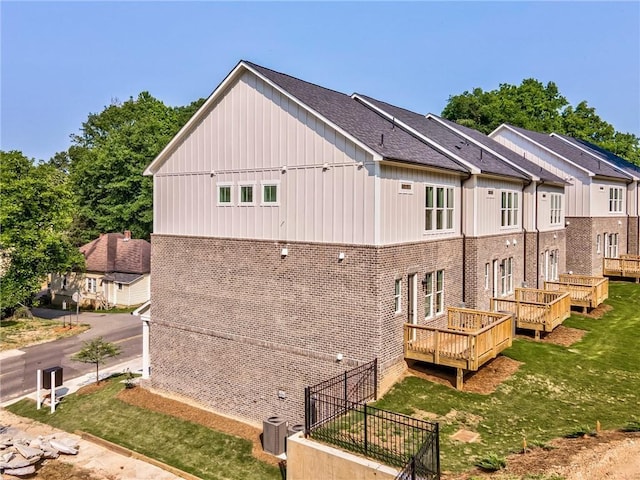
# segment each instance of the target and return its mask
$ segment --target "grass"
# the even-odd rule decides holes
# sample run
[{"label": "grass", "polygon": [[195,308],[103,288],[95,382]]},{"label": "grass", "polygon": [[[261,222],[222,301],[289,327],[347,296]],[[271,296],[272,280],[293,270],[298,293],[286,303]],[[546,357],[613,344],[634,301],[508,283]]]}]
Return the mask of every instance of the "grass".
[{"label": "grass", "polygon": [[[581,341],[567,348],[551,344],[518,339],[503,354],[524,363],[515,375],[501,385],[493,394],[483,395],[461,392],[414,377],[407,377],[376,403],[377,407],[419,417],[419,412],[431,412],[437,414],[441,429],[441,463],[443,470],[456,471],[466,470],[492,453],[502,456],[521,450],[523,436],[531,442],[546,442],[550,439],[569,435],[579,430],[595,430],[596,422],[600,421],[603,429],[620,429],[636,419],[640,406],[637,390],[640,380],[640,351],[637,347],[637,333],[640,329],[640,286],[632,283],[611,282],[608,303],[614,308],[599,320],[576,315],[565,321],[566,326],[583,329],[588,332]],[[480,432],[481,440],[477,443],[459,443],[450,438],[460,427]]]},{"label": "grass", "polygon": [[0,321],[0,351],[22,348],[29,345],[55,340],[61,338],[79,334],[89,329],[89,325],[83,324],[71,326],[63,326],[62,322],[58,320],[50,320],[34,317],[31,319],[20,319],[12,318]]},{"label": "grass", "polygon": [[67,396],[53,415],[46,409],[36,410],[34,402],[30,400],[22,400],[8,407],[9,411],[53,426],[71,432],[78,430],[87,432],[175,467],[204,479],[282,479],[278,468],[257,460],[251,455],[252,445],[250,441],[218,432],[197,424],[130,405],[117,399],[116,395],[124,386],[118,376],[108,381],[105,387],[89,394]]}]

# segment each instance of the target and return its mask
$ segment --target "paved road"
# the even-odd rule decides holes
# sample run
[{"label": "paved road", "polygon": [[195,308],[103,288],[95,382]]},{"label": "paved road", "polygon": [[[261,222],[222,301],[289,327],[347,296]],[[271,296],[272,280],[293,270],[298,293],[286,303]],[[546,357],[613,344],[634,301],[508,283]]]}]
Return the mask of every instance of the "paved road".
[{"label": "paved road", "polygon": [[[19,351],[3,352],[0,356],[0,403],[16,398],[36,390],[36,370],[57,366],[62,366],[64,379],[70,379],[94,371],[96,366],[71,360],[70,356],[82,349],[82,342],[100,336],[106,340],[118,344],[122,350],[120,356],[106,360],[105,367],[142,356],[142,325],[140,320],[130,314],[100,314],[84,312],[79,315],[79,322],[90,324],[91,328],[82,334],[46,343],[23,348]],[[67,324],[70,319],[69,315],[64,316],[62,311],[43,309],[34,309],[34,315],[44,318],[56,319]],[[74,314],[72,320],[75,325],[76,319]]]}]

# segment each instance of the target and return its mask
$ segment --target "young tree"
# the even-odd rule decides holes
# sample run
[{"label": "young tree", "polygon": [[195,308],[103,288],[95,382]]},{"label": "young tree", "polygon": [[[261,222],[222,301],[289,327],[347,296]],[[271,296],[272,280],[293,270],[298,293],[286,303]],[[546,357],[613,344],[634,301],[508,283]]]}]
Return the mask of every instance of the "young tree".
[{"label": "young tree", "polygon": [[83,269],[84,258],[68,239],[67,233],[72,217],[72,195],[65,173],[49,164],[36,164],[18,151],[0,152],[0,183],[2,187],[2,197],[0,205],[0,285],[0,309],[3,315],[10,313],[19,303],[28,304],[38,291],[47,273]]},{"label": "young tree", "polygon": [[96,368],[96,384],[99,384],[99,366],[105,363],[106,359],[120,355],[121,351],[120,347],[113,343],[107,342],[101,336],[92,340],[83,342],[83,348],[70,359],[81,362],[94,364]]}]

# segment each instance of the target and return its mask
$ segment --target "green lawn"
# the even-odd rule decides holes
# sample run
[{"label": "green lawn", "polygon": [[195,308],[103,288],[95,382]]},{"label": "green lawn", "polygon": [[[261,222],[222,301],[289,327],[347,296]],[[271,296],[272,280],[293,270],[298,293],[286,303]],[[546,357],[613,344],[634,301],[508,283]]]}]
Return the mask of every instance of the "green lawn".
[{"label": "green lawn", "polygon": [[[524,363],[516,374],[488,396],[461,392],[414,377],[409,377],[397,385],[376,403],[377,407],[420,417],[426,412],[436,413],[441,426],[441,462],[443,470],[462,471],[471,468],[475,462],[491,453],[506,455],[522,448],[522,441],[525,436],[529,444],[536,441],[543,442],[583,429],[595,430],[596,421],[600,421],[603,429],[618,429],[640,415],[640,344],[637,339],[640,328],[640,285],[631,283],[611,282],[608,304],[614,308],[601,319],[592,319],[576,315],[565,321],[564,325],[589,331],[581,341],[567,348],[533,341],[516,339],[512,347],[502,353]],[[461,427],[481,434],[481,443],[464,444],[451,440],[450,436]]]},{"label": "green lawn", "polygon": [[123,387],[120,377],[109,381],[107,386],[94,393],[82,395],[68,395],[52,416],[47,409],[36,410],[34,402],[30,400],[23,400],[6,408],[13,413],[39,421],[70,432],[82,430],[158,460],[204,479],[231,479],[280,480],[282,477],[278,468],[257,460],[251,455],[252,443],[247,440],[217,432],[197,424],[130,405],[114,397]]}]

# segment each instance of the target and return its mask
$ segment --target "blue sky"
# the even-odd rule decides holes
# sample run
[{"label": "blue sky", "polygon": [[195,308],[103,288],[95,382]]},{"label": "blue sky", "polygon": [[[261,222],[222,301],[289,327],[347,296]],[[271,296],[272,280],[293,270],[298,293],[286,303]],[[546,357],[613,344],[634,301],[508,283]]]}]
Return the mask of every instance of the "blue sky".
[{"label": "blue sky", "polygon": [[501,83],[517,84],[531,76],[543,82],[554,81],[572,104],[584,100],[617,129],[640,135],[640,2],[417,2],[397,3],[375,2],[342,3],[202,2],[34,2],[0,1],[1,53],[1,86],[0,149],[21,151],[31,158],[46,159],[70,146],[69,134],[77,133],[89,113],[98,113],[114,99],[125,100],[145,90],[170,105],[184,105],[209,94],[241,58],[346,93],[357,91],[418,112],[440,113],[449,96],[478,87],[494,89]]}]

